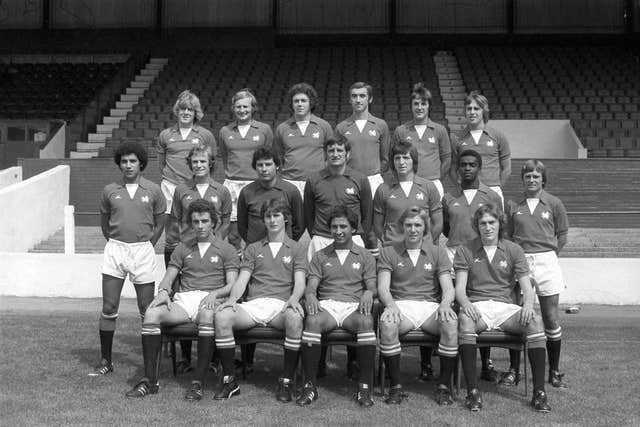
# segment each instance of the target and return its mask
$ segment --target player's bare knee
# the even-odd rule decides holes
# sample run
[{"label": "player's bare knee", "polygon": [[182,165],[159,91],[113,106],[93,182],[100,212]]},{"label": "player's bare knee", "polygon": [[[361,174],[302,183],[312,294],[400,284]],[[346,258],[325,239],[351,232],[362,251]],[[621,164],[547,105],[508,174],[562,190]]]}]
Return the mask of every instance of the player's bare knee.
[{"label": "player's bare knee", "polygon": [[475,334],[476,325],[475,321],[462,312],[458,318],[458,330],[459,334]]},{"label": "player's bare knee", "polygon": [[314,332],[318,332],[322,331],[324,324],[324,319],[319,315],[308,315],[305,319],[304,325],[304,329],[310,331]]},{"label": "player's bare knee", "polygon": [[159,307],[152,307],[154,308],[150,308],[145,311],[143,323],[160,323],[164,310]]},{"label": "player's bare knee", "polygon": [[287,309],[285,312],[285,327],[288,332],[289,333],[297,336],[301,335],[303,328],[303,320],[302,316],[293,310]]},{"label": "player's bare knee", "polygon": [[200,323],[210,324],[214,322],[216,314],[214,310],[208,309],[201,309],[198,313],[197,319],[199,324]]},{"label": "player's bare knee", "polygon": [[397,322],[393,322],[389,320],[380,320],[380,338],[381,342],[388,343],[396,341],[398,336],[398,332],[399,326]]},{"label": "player's bare knee", "polygon": [[358,331],[365,331],[372,330],[373,328],[373,320],[372,316],[370,316],[359,314],[356,318],[356,327]]},{"label": "player's bare knee", "polygon": [[448,321],[440,324],[440,329],[441,341],[449,343],[457,342],[458,332],[458,323],[453,321]]}]

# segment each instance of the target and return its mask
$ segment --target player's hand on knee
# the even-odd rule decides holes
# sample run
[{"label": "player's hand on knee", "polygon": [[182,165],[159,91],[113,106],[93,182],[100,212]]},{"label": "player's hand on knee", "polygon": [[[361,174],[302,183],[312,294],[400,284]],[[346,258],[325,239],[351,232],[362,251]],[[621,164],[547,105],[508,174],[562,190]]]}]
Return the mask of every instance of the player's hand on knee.
[{"label": "player's hand on knee", "polygon": [[373,304],[373,294],[370,290],[365,290],[361,298],[359,307],[359,311],[361,314],[370,315]]},{"label": "player's hand on knee", "polygon": [[475,323],[476,322],[481,319],[481,316],[479,310],[471,303],[469,303],[462,307],[462,312],[472,319]]},{"label": "player's hand on knee", "polygon": [[520,312],[520,316],[519,321],[522,326],[527,326],[535,317],[535,312],[533,308],[531,307],[524,306],[521,310]]},{"label": "player's hand on knee", "polygon": [[217,296],[216,292],[212,292],[207,295],[207,296],[203,298],[200,304],[200,309],[202,309],[215,310],[216,306],[216,302]]},{"label": "player's hand on knee", "polygon": [[165,304],[168,306],[171,304],[171,300],[167,292],[163,290],[164,291],[161,291],[157,294],[147,308],[151,308]]},{"label": "player's hand on knee", "polygon": [[289,308],[290,308],[296,313],[304,317],[304,310],[300,304],[299,301],[291,298],[286,301],[286,302],[281,311],[283,313]]},{"label": "player's hand on knee", "polygon": [[381,317],[382,322],[396,323],[400,323],[402,319],[402,315],[399,309],[395,305],[391,306],[391,305],[386,307]]},{"label": "player's hand on knee", "polygon": [[314,315],[320,312],[321,311],[323,311],[318,301],[316,296],[312,294],[307,294],[305,297],[306,304],[307,308],[307,313],[310,315]]},{"label": "player's hand on knee", "polygon": [[436,314],[436,319],[441,322],[445,322],[457,320],[457,316],[451,305],[447,304],[440,304]]},{"label": "player's hand on knee", "polygon": [[228,300],[221,304],[220,303],[215,311],[220,312],[228,308],[230,308],[235,312],[237,309],[237,305],[236,301],[231,301],[229,298]]}]

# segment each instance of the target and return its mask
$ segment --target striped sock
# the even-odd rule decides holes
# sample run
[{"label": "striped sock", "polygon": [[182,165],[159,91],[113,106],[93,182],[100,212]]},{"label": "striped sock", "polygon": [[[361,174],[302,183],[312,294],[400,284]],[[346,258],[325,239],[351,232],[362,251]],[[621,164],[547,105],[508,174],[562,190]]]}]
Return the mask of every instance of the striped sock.
[{"label": "striped sock", "polygon": [[306,345],[308,346],[315,345],[320,345],[321,343],[321,333],[317,333],[308,331],[304,330],[306,331],[303,331],[301,342]]},{"label": "striped sock", "polygon": [[[201,337],[205,336],[209,337],[213,337],[214,335],[214,326],[211,322],[211,324],[199,324],[198,327],[198,336]],[[232,345],[235,346],[235,343]]]},{"label": "striped sock", "polygon": [[231,335],[226,337],[222,337],[216,336],[215,340],[215,344],[221,360],[223,371],[225,376],[233,376],[235,372],[234,360],[235,352],[235,342],[234,337],[235,336]]},{"label": "striped sock", "polygon": [[384,344],[380,343],[380,351],[382,355],[383,356],[388,357],[396,355],[399,355],[401,352],[401,346],[399,342],[395,342],[397,343],[389,344]]},{"label": "striped sock", "polygon": [[294,351],[299,351],[299,350],[301,346],[301,339],[299,338],[293,338],[285,337],[284,344],[285,349],[286,349]]},{"label": "striped sock", "polygon": [[456,357],[458,353],[458,346],[447,346],[442,343],[439,343],[438,349],[438,353],[440,356],[449,357]]}]

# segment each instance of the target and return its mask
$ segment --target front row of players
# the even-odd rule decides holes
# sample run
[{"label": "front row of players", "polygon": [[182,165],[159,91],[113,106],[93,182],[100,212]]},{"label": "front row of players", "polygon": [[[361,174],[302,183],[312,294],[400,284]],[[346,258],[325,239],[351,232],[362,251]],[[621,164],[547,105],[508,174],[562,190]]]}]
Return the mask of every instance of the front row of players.
[{"label": "front row of players", "polygon": [[[189,244],[180,243],[174,252],[157,295],[145,313],[142,330],[145,377],[127,393],[127,397],[139,397],[158,392],[158,366],[161,349],[161,326],[193,321],[198,324],[198,361],[195,378],[185,396],[186,400],[200,400],[203,395],[205,374],[215,348],[222,362],[223,382],[214,399],[228,399],[241,391],[234,377],[235,332],[264,324],[285,331],[283,371],[278,383],[277,400],[285,402],[293,400],[293,376],[301,353],[305,382],[296,404],[307,405],[318,399],[317,372],[323,334],[341,327],[355,335],[360,369],[356,402],[365,408],[373,405],[371,394],[377,340],[372,313],[374,298],[378,297],[384,306],[379,325],[380,349],[391,379],[391,388],[385,403],[400,404],[404,396],[400,379],[400,336],[417,328],[439,336],[440,374],[435,400],[441,405],[453,405],[450,386],[459,351],[468,388],[466,406],[473,411],[482,409],[482,398],[476,383],[476,336],[484,330],[499,329],[522,334],[529,342],[528,356],[533,374],[534,392],[531,404],[539,412],[550,412],[544,388],[545,334],[542,322],[533,309],[533,294],[525,252],[516,244],[501,238],[504,225],[500,208],[491,204],[482,205],[473,215],[472,224],[479,237],[457,251],[453,263],[456,276],[455,289],[451,278],[452,265],[445,248],[433,244],[429,235],[429,214],[419,207],[408,208],[399,220],[404,236],[402,241],[382,249],[377,263],[369,251],[353,243],[352,236],[357,229],[358,217],[345,206],[336,206],[328,218],[334,242],[316,253],[307,267],[305,249],[287,236],[285,228],[291,212],[282,201],[272,200],[264,205],[261,215],[267,230],[267,237],[248,246],[241,263],[234,248],[213,234],[217,219],[213,205],[206,200],[197,200],[189,205],[187,214],[197,239]],[[517,279],[523,294],[524,306],[511,303]],[[180,287],[171,300],[171,286],[177,274],[181,274]],[[458,315],[454,309],[456,300],[460,308]],[[237,302],[245,294],[245,302]],[[303,295],[305,308],[300,305]]]}]

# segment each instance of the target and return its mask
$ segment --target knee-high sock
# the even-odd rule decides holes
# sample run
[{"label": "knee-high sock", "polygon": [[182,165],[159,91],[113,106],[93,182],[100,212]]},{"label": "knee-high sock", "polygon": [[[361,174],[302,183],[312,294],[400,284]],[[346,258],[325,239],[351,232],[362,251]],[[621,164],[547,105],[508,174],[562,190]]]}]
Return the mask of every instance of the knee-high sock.
[{"label": "knee-high sock", "polygon": [[439,342],[438,352],[440,356],[440,373],[438,383],[444,385],[448,387],[451,385],[451,380],[456,364],[458,352],[458,346],[449,346]]},{"label": "knee-high sock", "polygon": [[547,338],[546,348],[548,353],[549,367],[550,370],[559,371],[559,364],[561,348],[562,331],[561,327],[556,328],[558,329],[552,330],[545,329],[545,333]]},{"label": "knee-high sock", "polygon": [[158,380],[158,369],[161,350],[161,332],[159,324],[143,324],[141,335],[143,351],[144,366],[145,376],[151,384],[156,384]]},{"label": "knee-high sock", "polygon": [[112,359],[112,346],[114,333],[116,326],[116,321],[118,317],[118,312],[110,314],[101,313],[99,321],[99,333],[101,345],[101,357],[111,364]]},{"label": "knee-high sock", "polygon": [[[215,349],[214,332],[213,324],[200,324],[198,327],[197,366],[196,364],[195,379],[203,384],[205,379],[210,360]],[[189,343],[189,347],[191,347],[191,343]]]},{"label": "knee-high sock", "polygon": [[467,389],[470,390],[477,387],[476,368],[476,344],[461,344],[460,347],[460,354],[462,361],[463,370],[467,384]]},{"label": "knee-high sock", "polygon": [[534,392],[538,390],[544,390],[545,361],[545,348],[529,348],[528,352],[528,356],[530,361],[531,368],[533,375],[533,384]]},{"label": "knee-high sock", "polygon": [[357,352],[357,358],[360,369],[359,382],[362,384],[372,385],[373,378],[376,343],[377,342],[375,333],[372,329],[371,331],[365,331],[357,333],[357,341],[358,345]]},{"label": "knee-high sock", "polygon": [[401,346],[399,341],[392,343],[388,344],[382,343],[380,345],[380,349],[382,357],[390,377],[390,382],[391,388],[400,384],[400,362]]},{"label": "knee-high sock", "polygon": [[298,360],[301,343],[301,339],[297,338],[293,338],[285,337],[284,348],[284,366],[283,377],[292,380],[295,375],[295,372]]},{"label": "knee-high sock", "polygon": [[520,364],[520,351],[518,350],[509,350],[510,362],[510,369],[514,370],[515,372],[519,372]]},{"label": "knee-high sock", "polygon": [[305,377],[305,382],[311,382],[315,384],[317,380],[318,365],[321,357],[321,333],[307,331],[303,331],[302,340],[302,360]]},{"label": "knee-high sock", "polygon": [[228,336],[216,336],[215,342],[217,350],[219,354],[222,365],[224,376],[234,376],[235,372],[234,360],[235,352],[235,340],[233,334]]}]

